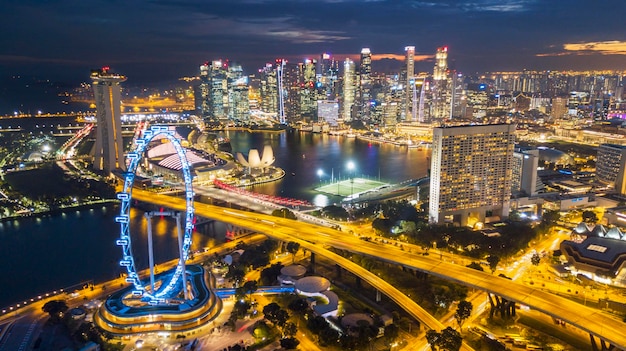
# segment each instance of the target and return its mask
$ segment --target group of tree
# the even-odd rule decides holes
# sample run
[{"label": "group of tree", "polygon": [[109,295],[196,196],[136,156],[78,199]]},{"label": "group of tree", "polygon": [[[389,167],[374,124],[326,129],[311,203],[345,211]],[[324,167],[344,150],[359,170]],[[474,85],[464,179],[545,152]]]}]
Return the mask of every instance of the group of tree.
[{"label": "group of tree", "polygon": [[273,254],[279,246],[279,242],[274,240],[266,240],[257,245],[250,245],[242,244],[237,246],[237,249],[243,250],[243,252],[238,258],[233,260],[232,264],[228,267],[228,271],[225,276],[238,284],[242,281],[246,273],[251,269],[255,269],[266,266],[270,263]]},{"label": "group of tree", "polygon": [[427,341],[430,345],[432,350],[451,351],[457,351],[461,349],[462,343],[462,339],[461,334],[457,331],[450,327],[447,327],[440,333],[434,330],[430,330],[426,333],[426,337]]},{"label": "group of tree", "polygon": [[285,349],[294,349],[299,345],[299,341],[295,337],[297,330],[297,326],[293,322],[289,321],[290,316],[288,312],[282,308],[279,304],[273,302],[263,307],[264,318],[275,326],[281,333],[281,346]]},{"label": "group of tree", "polygon": [[350,216],[347,210],[344,208],[340,206],[332,205],[330,205],[323,208],[322,208],[321,212],[321,216],[327,218],[334,220],[343,221],[344,221],[348,220]]},{"label": "group of tree", "polygon": [[52,324],[62,324],[65,328],[61,329],[66,331],[68,337],[74,340],[76,344],[83,345],[90,341],[100,345],[101,350],[106,351],[121,351],[124,345],[118,344],[113,344],[109,343],[113,335],[96,327],[92,322],[85,322],[84,320],[74,319],[68,312],[68,306],[64,300],[52,300],[45,303],[41,310],[50,315],[47,323]]}]

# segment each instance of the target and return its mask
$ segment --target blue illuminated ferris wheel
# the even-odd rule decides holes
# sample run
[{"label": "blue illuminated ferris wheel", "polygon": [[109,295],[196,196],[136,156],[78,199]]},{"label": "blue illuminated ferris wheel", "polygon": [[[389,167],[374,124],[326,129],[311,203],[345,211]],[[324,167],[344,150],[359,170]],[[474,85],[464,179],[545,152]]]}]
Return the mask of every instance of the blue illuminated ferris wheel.
[{"label": "blue illuminated ferris wheel", "polygon": [[[164,301],[177,295],[186,286],[183,282],[185,275],[185,262],[188,257],[193,227],[193,218],[194,214],[192,180],[191,173],[191,165],[186,156],[186,152],[172,130],[165,126],[153,126],[148,130],[144,131],[143,136],[135,140],[135,149],[127,154],[127,171],[123,174],[124,180],[123,190],[116,195],[121,202],[120,214],[115,219],[120,225],[120,237],[115,243],[122,247],[123,256],[119,264],[127,269],[126,281],[134,285],[133,295],[140,296],[151,301]],[[166,138],[171,142],[182,164],[182,171],[185,187],[185,193],[186,207],[184,215],[184,235],[179,234],[180,254],[179,261],[173,273],[164,275],[159,287],[155,289],[152,262],[150,268],[152,285],[144,284],[140,279],[137,272],[132,251],[132,243],[129,226],[130,210],[135,174],[149,143],[156,138]]]}]

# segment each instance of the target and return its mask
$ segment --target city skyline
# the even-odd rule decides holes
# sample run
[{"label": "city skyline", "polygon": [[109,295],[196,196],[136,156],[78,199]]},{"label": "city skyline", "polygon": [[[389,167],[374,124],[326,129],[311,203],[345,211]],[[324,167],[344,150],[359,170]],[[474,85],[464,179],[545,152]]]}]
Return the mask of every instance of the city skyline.
[{"label": "city skyline", "polygon": [[626,69],[626,35],[621,32],[619,14],[626,10],[626,4],[614,0],[592,5],[582,0],[564,3],[527,0],[449,0],[434,2],[412,1],[367,1],[339,0],[315,2],[305,1],[157,1],[146,3],[89,3],[61,0],[53,2],[36,1],[2,3],[0,10],[11,15],[0,26],[1,32],[13,34],[0,38],[0,75],[42,75],[55,79],[80,80],[90,68],[108,65],[133,77],[136,83],[161,81],[195,74],[199,63],[219,58],[240,62],[248,74],[279,57],[300,61],[307,57],[314,58],[327,51],[341,61],[347,57],[356,61],[362,48],[371,48],[373,67],[402,67],[405,46],[415,46],[415,71],[431,71],[437,47],[450,46],[449,67],[465,72],[532,69],[575,70]]}]

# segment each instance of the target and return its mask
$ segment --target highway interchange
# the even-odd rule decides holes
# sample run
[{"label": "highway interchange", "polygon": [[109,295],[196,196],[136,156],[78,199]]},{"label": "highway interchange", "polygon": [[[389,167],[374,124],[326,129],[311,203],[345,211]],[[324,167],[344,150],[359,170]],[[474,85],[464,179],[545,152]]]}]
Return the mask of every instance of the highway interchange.
[{"label": "highway interchange", "polygon": [[[408,297],[375,275],[346,259],[329,251],[325,247],[332,247],[374,257],[387,262],[397,264],[447,279],[474,288],[489,292],[513,301],[523,304],[573,325],[621,349],[626,349],[626,324],[613,316],[558,296],[516,282],[462,266],[446,262],[433,255],[427,256],[402,250],[398,247],[386,246],[361,240],[358,237],[322,226],[255,213],[219,207],[201,203],[195,203],[195,211],[197,216],[214,219],[253,230],[283,241],[296,241],[304,248],[335,261],[339,265],[355,274],[389,297],[430,328],[439,330],[443,328],[442,324],[416,304]],[[133,189],[133,199],[178,210],[185,210],[185,201],[174,197]]]}]

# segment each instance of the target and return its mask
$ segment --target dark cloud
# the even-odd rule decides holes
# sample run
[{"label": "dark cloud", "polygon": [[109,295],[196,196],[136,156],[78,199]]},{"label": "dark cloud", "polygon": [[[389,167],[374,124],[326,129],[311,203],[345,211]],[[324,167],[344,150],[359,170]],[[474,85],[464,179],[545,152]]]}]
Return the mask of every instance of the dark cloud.
[{"label": "dark cloud", "polygon": [[[419,54],[431,56],[438,46],[450,46],[450,60],[457,69],[464,71],[510,70],[527,68],[544,69],[625,69],[624,52],[609,45],[626,41],[621,14],[626,12],[626,2],[614,0],[592,2],[585,0],[558,1],[546,0],[333,0],[155,0],[151,1],[7,0],[0,3],[0,11],[5,15],[0,25],[0,74],[12,74],[26,71],[72,78],[87,76],[86,68],[108,64],[137,81],[165,80],[196,73],[198,63],[223,57],[242,63],[248,72],[253,72],[264,63],[278,57],[296,58],[328,51],[337,55],[355,55],[364,47],[370,47],[374,54],[401,55],[405,45],[414,45]],[[433,63],[417,64],[419,69],[428,70]],[[585,43],[595,44],[583,50]]]}]

